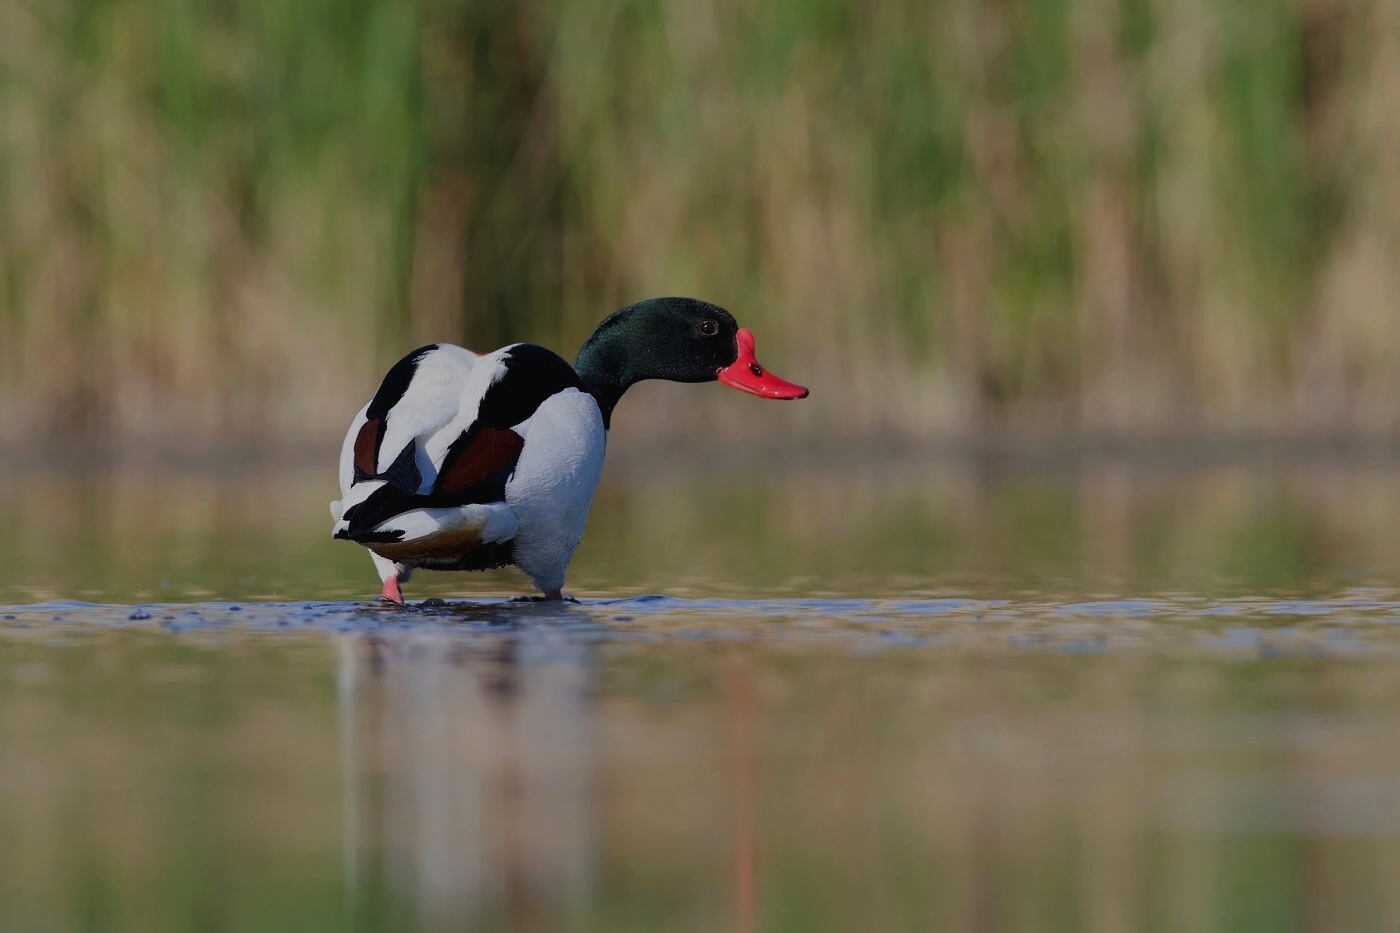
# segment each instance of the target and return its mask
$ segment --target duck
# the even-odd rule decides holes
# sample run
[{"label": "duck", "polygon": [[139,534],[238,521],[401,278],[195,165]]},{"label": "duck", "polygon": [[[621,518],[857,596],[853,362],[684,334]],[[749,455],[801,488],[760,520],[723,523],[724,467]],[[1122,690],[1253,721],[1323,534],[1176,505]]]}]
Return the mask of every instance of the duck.
[{"label": "duck", "polygon": [[331,503],[332,537],[366,547],[382,582],[381,600],[403,606],[402,586],[416,569],[452,571],[518,567],[547,601],[562,600],[568,565],[579,542],[602,471],[613,411],[629,388],[644,380],[721,384],[769,400],[806,399],[809,389],[773,375],[756,360],[754,335],[721,306],[692,298],[664,296],[629,305],[605,318],[583,345],[573,365],[546,347],[520,342],[483,355],[445,342],[416,348],[390,367],[371,400],[352,418],[338,461],[341,498]]}]

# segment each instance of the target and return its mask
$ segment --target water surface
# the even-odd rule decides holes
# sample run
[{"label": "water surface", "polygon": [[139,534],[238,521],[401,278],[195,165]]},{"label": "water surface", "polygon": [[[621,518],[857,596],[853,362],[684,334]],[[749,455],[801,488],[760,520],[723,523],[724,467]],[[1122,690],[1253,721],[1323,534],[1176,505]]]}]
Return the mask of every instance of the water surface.
[{"label": "water surface", "polygon": [[0,607],[0,928],[28,930],[593,929],[1386,930],[1400,928],[1400,677],[1400,471],[1388,466],[1228,464],[1166,469],[1150,463],[1083,463],[1053,470],[945,463],[810,472],[778,482],[723,468],[614,475],[602,492],[570,580],[580,605],[507,603],[526,588],[514,573],[417,577],[407,612],[367,603],[378,582],[359,549],[329,541],[322,472],[27,474],[0,493]]}]

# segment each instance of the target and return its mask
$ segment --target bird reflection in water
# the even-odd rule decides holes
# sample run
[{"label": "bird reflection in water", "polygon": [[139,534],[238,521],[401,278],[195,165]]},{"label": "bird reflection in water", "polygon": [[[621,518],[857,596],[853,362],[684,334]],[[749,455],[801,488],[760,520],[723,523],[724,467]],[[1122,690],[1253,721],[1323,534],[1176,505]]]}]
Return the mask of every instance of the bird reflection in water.
[{"label": "bird reflection in water", "polygon": [[594,725],[591,695],[595,650],[582,622],[559,625],[558,615],[576,616],[569,608],[508,606],[455,611],[449,624],[412,625],[399,632],[337,636],[342,788],[342,835],[345,881],[359,920],[403,902],[424,924],[440,928],[474,917],[506,919],[519,928],[553,926],[561,918],[585,914],[595,867]]}]

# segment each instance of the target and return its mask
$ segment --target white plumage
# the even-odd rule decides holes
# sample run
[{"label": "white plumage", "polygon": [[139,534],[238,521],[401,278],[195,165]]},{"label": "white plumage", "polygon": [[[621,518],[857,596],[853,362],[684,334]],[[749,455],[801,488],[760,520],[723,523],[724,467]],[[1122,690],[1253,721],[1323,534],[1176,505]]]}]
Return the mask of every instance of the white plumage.
[{"label": "white plumage", "polygon": [[606,435],[600,411],[592,396],[572,387],[545,400],[532,418],[515,429],[527,438],[513,477],[505,486],[506,502],[520,524],[515,539],[515,562],[544,593],[557,592],[563,587],[567,566],[579,541],[603,467]]},{"label": "white plumage", "polygon": [[[606,437],[602,416],[594,397],[572,385],[551,392],[553,371],[539,375],[529,361],[512,358],[518,344],[481,356],[454,346],[441,345],[421,353],[401,394],[383,417],[382,436],[373,452],[374,477],[356,474],[356,455],[373,401],[362,408],[352,422],[342,448],[339,471],[342,498],[331,503],[334,536],[360,540],[373,554],[382,581],[405,580],[413,568],[452,569],[472,566],[473,555],[487,545],[509,546],[511,558],[545,594],[556,595],[563,587],[568,563],[579,541],[603,465]],[[501,500],[445,506],[435,504],[444,497],[434,492],[453,447],[483,418],[482,406],[489,390],[510,378],[513,384],[501,387],[514,397],[527,390],[546,395],[529,416],[507,428],[524,441],[503,484]],[[355,506],[373,505],[376,492],[408,505],[356,533],[351,520]],[[384,477],[411,443],[419,481],[415,489],[384,489],[392,482]],[[504,562],[494,550],[485,567]]]}]

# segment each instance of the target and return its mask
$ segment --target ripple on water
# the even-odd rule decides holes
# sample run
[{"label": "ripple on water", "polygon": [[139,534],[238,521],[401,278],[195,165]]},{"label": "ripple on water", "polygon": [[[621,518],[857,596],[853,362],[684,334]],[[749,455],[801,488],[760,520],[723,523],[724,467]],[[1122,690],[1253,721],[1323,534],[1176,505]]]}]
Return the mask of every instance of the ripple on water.
[{"label": "ripple on water", "polygon": [[1330,599],[1271,599],[1255,597],[1219,601],[1187,596],[1088,601],[940,598],[923,599],[695,599],[656,595],[555,604],[493,600],[453,601],[434,599],[400,608],[378,603],[348,602],[146,604],[135,606],[63,601],[3,607],[0,637],[39,638],[125,629],[180,635],[220,632],[285,637],[289,632],[370,633],[385,637],[428,631],[459,635],[546,632],[593,641],[762,641],[803,646],[843,646],[852,651],[928,649],[1091,654],[1150,651],[1264,656],[1400,656],[1400,599],[1369,592],[1363,598],[1349,593]]}]

